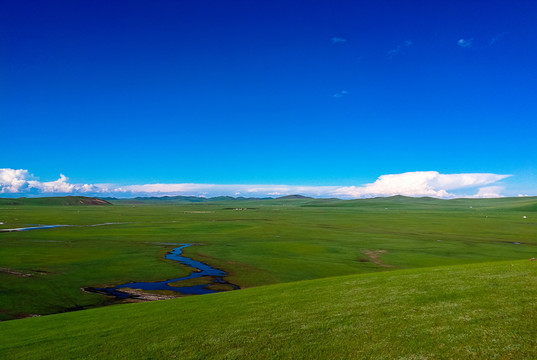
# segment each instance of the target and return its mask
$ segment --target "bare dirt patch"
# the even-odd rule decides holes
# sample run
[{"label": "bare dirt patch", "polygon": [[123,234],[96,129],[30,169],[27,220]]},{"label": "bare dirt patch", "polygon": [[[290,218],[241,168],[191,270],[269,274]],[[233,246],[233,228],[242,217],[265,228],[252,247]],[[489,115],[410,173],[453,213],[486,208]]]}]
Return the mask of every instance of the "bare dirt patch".
[{"label": "bare dirt patch", "polygon": [[30,277],[34,275],[31,273],[24,273],[19,271],[13,270],[6,268],[0,268],[0,273],[2,273],[16,276],[21,277]]},{"label": "bare dirt patch", "polygon": [[[387,253],[387,250],[375,250],[361,249],[362,253],[367,256],[368,260],[382,267],[391,268],[394,266],[387,264],[383,263],[381,259],[380,258],[381,255]],[[364,262],[362,258],[361,260],[358,261]]]},{"label": "bare dirt patch", "polygon": [[123,288],[119,291],[136,296],[127,300],[130,302],[148,301],[163,300],[177,298],[179,294],[174,296],[175,295],[168,295],[160,294],[145,292],[139,289]]}]

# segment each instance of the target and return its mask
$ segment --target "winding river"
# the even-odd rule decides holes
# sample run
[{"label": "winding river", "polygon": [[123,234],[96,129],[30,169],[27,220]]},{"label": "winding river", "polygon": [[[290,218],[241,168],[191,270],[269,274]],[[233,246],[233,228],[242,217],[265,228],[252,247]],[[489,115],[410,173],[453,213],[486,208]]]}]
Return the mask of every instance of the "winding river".
[{"label": "winding river", "polygon": [[[119,299],[136,298],[142,297],[138,294],[132,294],[124,290],[134,289],[150,291],[159,290],[168,290],[187,295],[200,295],[239,289],[237,285],[228,282],[223,278],[228,274],[224,271],[210,266],[204,263],[182,256],[183,249],[194,244],[175,244],[180,246],[175,248],[164,257],[170,259],[191,267],[196,270],[189,275],[184,277],[154,282],[132,282],[111,287],[103,288],[94,288],[90,287],[83,289],[90,292],[105,294]],[[77,226],[75,225],[41,225],[29,227],[6,229],[0,229],[0,232],[10,232],[34,230],[57,228],[58,227]],[[177,286],[169,284],[203,277],[205,278],[208,283],[188,286]],[[84,225],[91,226],[112,225],[118,223],[104,223],[106,224]]]},{"label": "winding river", "polygon": [[26,227],[20,228],[0,229],[0,232],[14,232],[23,231],[34,230],[47,229],[60,227],[64,227],[73,226],[71,225],[40,225],[38,226]]},{"label": "winding river", "polygon": [[[174,249],[166,255],[166,259],[174,260],[198,270],[185,277],[153,282],[132,282],[107,288],[87,288],[88,291],[107,294],[122,299],[133,297],[138,297],[120,290],[125,288],[144,290],[169,290],[186,295],[197,295],[208,294],[218,292],[227,291],[229,290],[221,290],[211,289],[211,286],[216,284],[221,285],[227,285],[232,290],[240,289],[237,285],[231,284],[222,278],[228,274],[225,271],[214,268],[204,263],[182,256],[182,249],[193,245],[191,244],[181,244],[181,246]],[[174,286],[169,284],[192,279],[206,277],[210,282],[206,284],[187,286]]]}]

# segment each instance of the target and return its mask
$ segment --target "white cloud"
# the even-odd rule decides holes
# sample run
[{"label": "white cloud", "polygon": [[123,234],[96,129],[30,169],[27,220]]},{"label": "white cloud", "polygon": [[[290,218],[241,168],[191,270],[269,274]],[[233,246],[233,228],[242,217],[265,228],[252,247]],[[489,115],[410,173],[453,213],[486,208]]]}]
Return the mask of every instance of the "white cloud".
[{"label": "white cloud", "polygon": [[348,91],[344,90],[340,91],[334,94],[333,95],[334,98],[341,98],[347,94],[348,94]]},{"label": "white cloud", "polygon": [[356,198],[363,197],[388,196],[398,195],[413,196],[428,196],[444,198],[455,197],[456,195],[448,192],[454,190],[491,184],[510,176],[508,175],[502,175],[482,173],[452,174],[440,174],[435,171],[420,171],[416,172],[409,172],[400,174],[382,175],[373,183],[358,187],[354,186],[339,188],[334,195],[352,197]]},{"label": "white cloud", "polygon": [[404,42],[400,44],[395,48],[387,52],[388,57],[393,57],[398,54],[403,50],[413,45],[413,42],[409,40],[405,40]]},{"label": "white cloud", "polygon": [[346,43],[347,41],[346,39],[338,37],[333,37],[332,39],[331,37],[331,42],[335,44],[340,43]]},{"label": "white cloud", "polygon": [[458,45],[463,48],[468,48],[472,47],[472,43],[474,39],[473,38],[469,39],[464,39],[462,38],[457,41],[457,43]]},{"label": "white cloud", "polygon": [[489,45],[490,46],[494,45],[497,42],[503,39],[509,32],[503,32],[495,36],[490,40]]},{"label": "white cloud", "polygon": [[21,169],[16,170],[14,169],[4,168],[0,170],[0,193],[22,193],[34,191],[42,193],[69,193],[78,192],[82,193],[95,192],[105,192],[109,191],[109,186],[106,184],[70,184],[67,177],[60,173],[60,178],[54,181],[46,182],[41,182],[35,179],[27,170]]},{"label": "white cloud", "polygon": [[26,188],[28,184],[28,180],[31,176],[27,170],[19,169],[18,170],[6,168],[2,168],[0,171],[0,193],[17,193],[22,191]]},{"label": "white cloud", "polygon": [[483,187],[479,189],[477,194],[476,194],[471,197],[478,198],[495,198],[502,197],[504,196],[500,194],[504,189],[504,187],[500,186],[490,186],[488,187]]},{"label": "white cloud", "polygon": [[375,182],[358,186],[310,186],[271,184],[200,184],[192,183],[123,185],[105,184],[76,184],[70,183],[68,178],[62,174],[56,181],[42,182],[37,180],[26,170],[0,169],[0,193],[25,194],[88,194],[118,196],[122,197],[137,196],[191,195],[198,196],[238,195],[245,194],[252,197],[279,196],[298,194],[316,197],[330,197],[357,198],[400,195],[411,196],[429,196],[443,198],[462,197],[456,190],[476,188],[480,187],[478,193],[468,197],[499,197],[503,187],[499,186],[487,186],[511,176],[487,173],[442,174],[435,171],[421,171],[396,174],[382,175]]},{"label": "white cloud", "polygon": [[117,187],[111,190],[117,192],[147,193],[185,193],[192,192],[190,193],[198,192],[204,190],[210,189],[215,185],[207,184],[193,184],[189,183],[177,184],[162,184],[159,183],[155,184],[131,185]]},{"label": "white cloud", "polygon": [[[46,182],[32,181],[28,181],[29,187],[38,189],[46,193],[69,193],[75,190],[76,186],[68,183],[68,178],[61,174],[60,173],[60,178],[55,181]],[[83,184],[82,187],[83,189]]]}]

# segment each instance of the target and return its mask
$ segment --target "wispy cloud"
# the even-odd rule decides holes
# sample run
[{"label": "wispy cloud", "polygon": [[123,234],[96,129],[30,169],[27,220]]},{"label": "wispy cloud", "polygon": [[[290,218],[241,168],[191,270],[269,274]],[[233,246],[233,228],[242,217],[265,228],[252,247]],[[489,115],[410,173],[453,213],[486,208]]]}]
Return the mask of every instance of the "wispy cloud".
[{"label": "wispy cloud", "polygon": [[347,93],[348,95],[348,91],[343,90],[341,91],[340,91],[332,95],[335,98],[341,98],[345,96]]},{"label": "wispy cloud", "polygon": [[389,51],[388,51],[387,55],[389,58],[393,57],[397,55],[402,51],[407,48],[413,45],[413,42],[409,40],[405,40],[404,42],[400,44],[395,48]]},{"label": "wispy cloud", "polygon": [[473,38],[469,39],[464,39],[462,38],[457,41],[457,45],[461,47],[462,48],[470,48],[472,47],[472,43],[474,39]]},{"label": "wispy cloud", "polygon": [[490,46],[494,45],[497,42],[503,39],[509,32],[503,32],[495,36],[490,40],[489,45]]},{"label": "wispy cloud", "polygon": [[332,37],[331,40],[331,42],[335,44],[339,44],[346,43],[347,41],[347,39],[339,37]]},{"label": "wispy cloud", "polygon": [[[506,178],[511,175],[484,173],[441,174],[435,171],[421,171],[396,174],[382,175],[375,182],[356,186],[310,186],[271,184],[201,184],[193,183],[120,185],[110,184],[76,184],[70,183],[68,178],[62,175],[56,181],[40,182],[25,169],[0,169],[0,194],[31,194],[35,195],[52,194],[74,194],[127,197],[134,196],[157,196],[192,195],[197,196],[240,195],[250,197],[279,196],[298,194],[320,197],[362,198],[401,195],[418,197],[427,196],[442,198],[465,197],[500,197],[504,188],[498,185],[488,186]],[[465,195],[460,193],[474,188],[479,189],[475,195]]]}]

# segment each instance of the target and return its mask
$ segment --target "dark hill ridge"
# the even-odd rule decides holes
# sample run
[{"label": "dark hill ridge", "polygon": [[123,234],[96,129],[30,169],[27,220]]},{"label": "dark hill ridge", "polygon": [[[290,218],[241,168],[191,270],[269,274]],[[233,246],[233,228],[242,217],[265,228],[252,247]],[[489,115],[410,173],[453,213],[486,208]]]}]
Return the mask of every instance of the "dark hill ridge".
[{"label": "dark hill ridge", "polygon": [[[140,204],[147,203],[155,204],[172,203],[200,203],[211,202],[234,201],[253,201],[276,200],[319,200],[317,199],[297,194],[289,195],[276,198],[270,197],[243,197],[221,196],[212,197],[184,196],[161,196],[126,198],[104,197],[101,199],[117,203]],[[331,199],[335,201],[340,199]]]},{"label": "dark hill ridge", "polygon": [[30,205],[51,206],[58,205],[69,206],[92,205],[112,205],[111,203],[105,200],[93,197],[75,196],[66,196],[64,197],[53,197],[31,198],[0,198],[0,205]]},{"label": "dark hill ridge", "polygon": [[297,194],[293,195],[289,195],[276,198],[276,199],[281,200],[294,199],[298,199],[305,200],[314,199],[314,198],[301,195]]},{"label": "dark hill ridge", "polygon": [[344,200],[336,198],[314,198],[296,194],[276,198],[268,197],[261,198],[255,197],[243,197],[221,196],[208,198],[193,196],[173,196],[151,197],[122,198],[106,197],[102,198],[79,196],[20,198],[0,198],[0,205],[32,205],[51,206],[64,205],[68,206],[85,205],[141,204],[184,204],[230,202],[253,202],[260,201],[267,204],[281,204],[280,200],[286,201],[296,201],[298,206],[311,207],[356,207],[369,206],[393,209],[414,206],[430,209],[436,207],[449,207],[458,208],[462,206],[470,208],[474,207],[500,207],[511,210],[532,211],[537,211],[537,197],[498,198],[490,199],[476,199],[468,198],[442,199],[427,197],[417,197],[395,196]]},{"label": "dark hill ridge", "polygon": [[254,197],[242,197],[220,196],[207,198],[203,197],[191,196],[163,196],[161,197],[144,197],[126,198],[104,197],[101,199],[105,200],[120,204],[121,203],[126,204],[153,204],[176,203],[203,203],[208,202],[231,201],[252,201],[269,200],[273,198],[269,197],[262,198]]}]

